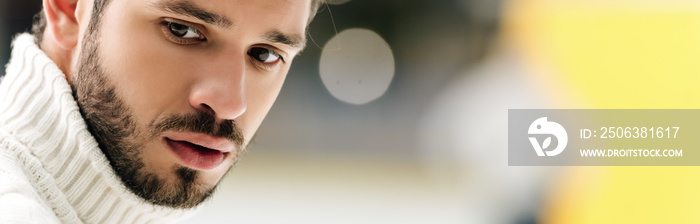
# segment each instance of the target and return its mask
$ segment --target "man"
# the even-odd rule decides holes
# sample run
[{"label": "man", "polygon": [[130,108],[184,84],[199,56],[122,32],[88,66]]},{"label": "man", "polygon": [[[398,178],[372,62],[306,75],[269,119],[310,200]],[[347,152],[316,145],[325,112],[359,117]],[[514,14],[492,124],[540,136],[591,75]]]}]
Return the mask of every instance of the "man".
[{"label": "man", "polygon": [[151,223],[172,222],[186,216],[211,195],[220,179],[238,159],[277,97],[293,58],[304,48],[306,28],[318,8],[319,0],[81,0],[43,0],[42,15],[35,22],[34,35],[22,34],[14,40],[12,57],[0,86],[0,223]]}]

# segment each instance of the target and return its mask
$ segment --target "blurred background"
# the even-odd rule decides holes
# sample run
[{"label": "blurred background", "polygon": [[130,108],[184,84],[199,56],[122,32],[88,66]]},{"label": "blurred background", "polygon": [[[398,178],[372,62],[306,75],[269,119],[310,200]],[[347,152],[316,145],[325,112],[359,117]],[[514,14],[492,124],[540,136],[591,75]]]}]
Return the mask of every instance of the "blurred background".
[{"label": "blurred background", "polygon": [[[608,109],[698,109],[700,72],[700,0],[437,0],[429,1],[407,0],[332,0],[320,10],[309,29],[310,40],[307,48],[295,61],[277,101],[265,120],[248,152],[223,181],[216,196],[196,215],[183,223],[495,223],[518,224],[553,223],[700,223],[700,167],[508,167],[507,162],[507,109],[547,108]],[[2,0],[0,7],[0,63],[5,64],[9,57],[10,41],[15,34],[29,29],[32,15],[40,9],[40,0],[18,1]]]}]

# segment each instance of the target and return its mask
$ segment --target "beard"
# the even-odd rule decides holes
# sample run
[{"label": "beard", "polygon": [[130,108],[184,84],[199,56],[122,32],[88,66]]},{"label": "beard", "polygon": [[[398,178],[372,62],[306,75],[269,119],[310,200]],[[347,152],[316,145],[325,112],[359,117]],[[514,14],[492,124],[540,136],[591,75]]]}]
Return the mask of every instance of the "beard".
[{"label": "beard", "polygon": [[[157,140],[164,131],[184,131],[207,134],[212,136],[226,138],[236,145],[237,152],[241,151],[244,141],[243,135],[232,119],[217,123],[212,113],[202,112],[180,115],[173,114],[161,116],[151,123],[140,128],[133,116],[133,112],[117,93],[115,85],[109,81],[107,71],[103,68],[98,49],[98,31],[99,19],[93,18],[84,39],[78,65],[77,71],[72,75],[71,86],[82,115],[86,122],[88,129],[97,141],[100,149],[104,153],[115,173],[127,188],[136,195],[153,204],[176,208],[191,208],[200,204],[212,195],[217,187],[196,183],[201,171],[192,169],[176,164],[172,166],[170,175],[174,177],[175,181],[171,181],[146,168],[142,154],[146,142]],[[240,157],[234,155],[234,160]]]}]

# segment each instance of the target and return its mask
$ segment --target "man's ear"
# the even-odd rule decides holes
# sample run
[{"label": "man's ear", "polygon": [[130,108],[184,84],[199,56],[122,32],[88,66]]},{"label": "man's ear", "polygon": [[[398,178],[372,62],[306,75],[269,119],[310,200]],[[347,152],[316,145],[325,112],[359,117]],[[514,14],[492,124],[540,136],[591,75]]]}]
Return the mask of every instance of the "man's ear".
[{"label": "man's ear", "polygon": [[43,6],[47,24],[44,32],[52,36],[57,45],[65,50],[71,50],[76,47],[79,39],[79,25],[76,16],[76,9],[78,0],[43,0]]}]

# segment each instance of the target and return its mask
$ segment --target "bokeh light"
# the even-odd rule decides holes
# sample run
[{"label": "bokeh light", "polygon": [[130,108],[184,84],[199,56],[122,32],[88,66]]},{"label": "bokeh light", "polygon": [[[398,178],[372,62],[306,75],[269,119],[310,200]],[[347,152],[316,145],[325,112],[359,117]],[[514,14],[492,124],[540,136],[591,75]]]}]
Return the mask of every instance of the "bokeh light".
[{"label": "bokeh light", "polygon": [[328,42],[324,47],[321,55],[320,66],[320,75],[325,86],[334,97],[342,101],[353,104],[365,104],[374,100],[382,96],[388,88],[394,76],[395,68],[394,56],[391,49],[385,40],[381,38],[378,34],[370,30],[364,29],[355,28],[345,30],[339,33]]}]

